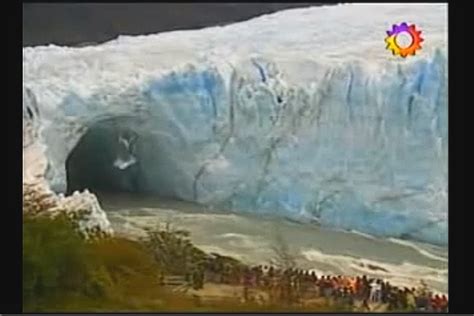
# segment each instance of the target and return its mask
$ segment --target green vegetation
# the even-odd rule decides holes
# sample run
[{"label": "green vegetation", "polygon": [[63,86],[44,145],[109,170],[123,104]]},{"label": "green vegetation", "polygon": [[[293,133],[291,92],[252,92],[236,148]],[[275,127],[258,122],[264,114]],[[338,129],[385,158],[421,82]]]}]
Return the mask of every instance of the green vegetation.
[{"label": "green vegetation", "polygon": [[[192,296],[171,292],[160,285],[159,280],[160,276],[178,274],[192,274],[201,269],[210,262],[214,266],[240,269],[245,266],[235,259],[215,254],[208,255],[193,245],[189,238],[189,232],[173,229],[168,225],[163,229],[157,228],[148,230],[147,237],[139,241],[134,241],[119,237],[100,238],[85,240],[66,215],[53,217],[28,215],[24,213],[23,228],[23,312],[127,312],[180,311],[186,312],[229,311],[314,311],[316,307],[263,306],[253,302],[242,303],[238,300],[208,303],[204,303]],[[323,304],[317,311],[335,311],[337,307]]]},{"label": "green vegetation", "polygon": [[32,218],[25,217],[23,225],[23,299],[27,306],[37,306],[39,300],[57,295],[64,291],[74,291],[79,287],[85,288],[82,282],[86,276],[87,270],[86,264],[84,261],[86,249],[81,237],[76,234],[72,229],[68,220],[61,216],[54,219],[50,219],[43,217]]},{"label": "green vegetation", "polygon": [[147,236],[141,240],[145,246],[153,255],[156,262],[164,273],[169,274],[182,274],[188,272],[188,273],[196,269],[203,269],[208,257],[206,253],[193,245],[189,238],[191,234],[187,231],[174,229],[168,222],[163,229],[156,227],[152,229],[147,229]]},{"label": "green vegetation", "polygon": [[[123,309],[134,308],[130,304],[133,300],[129,299],[130,295],[139,294],[145,300],[151,295],[155,298],[160,296],[160,289],[157,285],[157,277],[158,267],[153,258],[140,243],[120,238],[109,238],[90,241],[86,241],[79,235],[66,217],[60,216],[54,218],[25,216],[23,226],[23,291],[24,311],[76,310],[81,311],[99,310],[99,306],[110,304],[106,310],[114,310],[118,307]],[[81,302],[87,305],[81,307]],[[69,307],[68,303],[74,304]]]}]

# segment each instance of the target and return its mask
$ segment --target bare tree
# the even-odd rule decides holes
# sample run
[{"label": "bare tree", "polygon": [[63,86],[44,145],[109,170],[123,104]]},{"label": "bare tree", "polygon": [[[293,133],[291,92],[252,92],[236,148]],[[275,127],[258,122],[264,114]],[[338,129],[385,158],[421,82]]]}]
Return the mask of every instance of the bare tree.
[{"label": "bare tree", "polygon": [[287,270],[285,269],[295,268],[296,264],[296,256],[291,250],[278,228],[275,231],[275,238],[274,243],[271,247],[274,254],[273,258],[270,260],[273,265],[280,269]]}]

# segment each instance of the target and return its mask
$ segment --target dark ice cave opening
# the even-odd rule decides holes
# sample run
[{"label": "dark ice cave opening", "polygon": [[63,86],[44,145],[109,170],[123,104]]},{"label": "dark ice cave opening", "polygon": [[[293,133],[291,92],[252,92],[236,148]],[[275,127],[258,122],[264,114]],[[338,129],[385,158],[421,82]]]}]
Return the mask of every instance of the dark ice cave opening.
[{"label": "dark ice cave opening", "polygon": [[166,144],[153,135],[153,121],[148,118],[126,116],[103,119],[92,124],[81,138],[66,160],[66,171],[67,195],[87,189],[98,196],[100,200],[111,197],[115,198],[128,196],[134,199],[141,199],[147,197],[164,200],[183,200],[182,172],[176,157],[166,151]]},{"label": "dark ice cave opening", "polygon": [[159,140],[153,133],[153,127],[147,119],[132,117],[117,117],[101,120],[89,126],[87,131],[78,142],[66,160],[66,171],[67,195],[87,189],[97,196],[102,206],[108,211],[125,207],[133,209],[135,207],[161,207],[195,211],[200,210],[206,210],[205,206],[192,201],[192,193],[188,187],[183,185],[183,175],[178,158],[167,151],[167,143]]},{"label": "dark ice cave opening", "polygon": [[66,160],[66,173],[67,195],[71,195],[75,191],[82,191],[86,189],[95,194],[104,210],[109,211],[126,208],[133,209],[146,207],[151,208],[165,208],[186,211],[208,211],[207,206],[192,201],[192,184],[186,185],[186,174],[179,162],[178,158],[169,147],[169,142],[161,140],[154,131],[153,120],[134,117],[115,117],[97,121],[89,126],[87,131],[78,142]]},{"label": "dark ice cave opening", "polygon": [[141,175],[140,164],[136,156],[137,152],[136,144],[138,136],[138,133],[132,129],[122,124],[121,120],[114,119],[98,122],[89,128],[69,155],[66,162],[67,194],[70,194],[77,190],[81,191],[87,189],[93,192],[141,192],[143,179],[140,179]]}]

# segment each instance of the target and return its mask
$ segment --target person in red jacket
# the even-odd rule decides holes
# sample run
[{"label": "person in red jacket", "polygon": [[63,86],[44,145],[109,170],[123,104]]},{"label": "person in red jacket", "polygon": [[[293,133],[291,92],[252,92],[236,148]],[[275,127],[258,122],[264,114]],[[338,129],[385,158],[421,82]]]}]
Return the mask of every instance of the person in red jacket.
[{"label": "person in red jacket", "polygon": [[441,312],[447,313],[448,311],[448,299],[444,293],[441,297],[441,301],[440,306]]},{"label": "person in red jacket", "polygon": [[431,305],[432,311],[439,312],[441,312],[441,306],[442,302],[441,297],[437,294],[433,296],[431,296]]}]

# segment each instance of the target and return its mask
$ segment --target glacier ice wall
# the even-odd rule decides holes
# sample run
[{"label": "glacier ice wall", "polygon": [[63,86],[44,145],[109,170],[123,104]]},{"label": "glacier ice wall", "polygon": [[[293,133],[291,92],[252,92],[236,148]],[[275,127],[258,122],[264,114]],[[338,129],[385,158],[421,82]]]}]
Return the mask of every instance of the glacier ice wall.
[{"label": "glacier ice wall", "polygon": [[[126,124],[139,135],[138,157],[142,170],[142,184],[147,190],[234,211],[271,214],[302,220],[315,221],[325,226],[356,230],[376,235],[409,238],[447,245],[448,114],[447,93],[447,5],[408,5],[345,5],[288,10],[237,24],[194,31],[179,31],[147,36],[125,37],[95,47],[77,48],[51,46],[23,48],[24,99],[23,106],[24,120],[33,122],[40,129],[36,141],[42,144],[48,161],[47,179],[54,190],[66,191],[65,161],[88,128],[114,118],[129,118]],[[413,22],[424,31],[424,47],[418,55],[407,59],[397,58],[385,50],[384,35],[392,24],[403,21]]]}]

